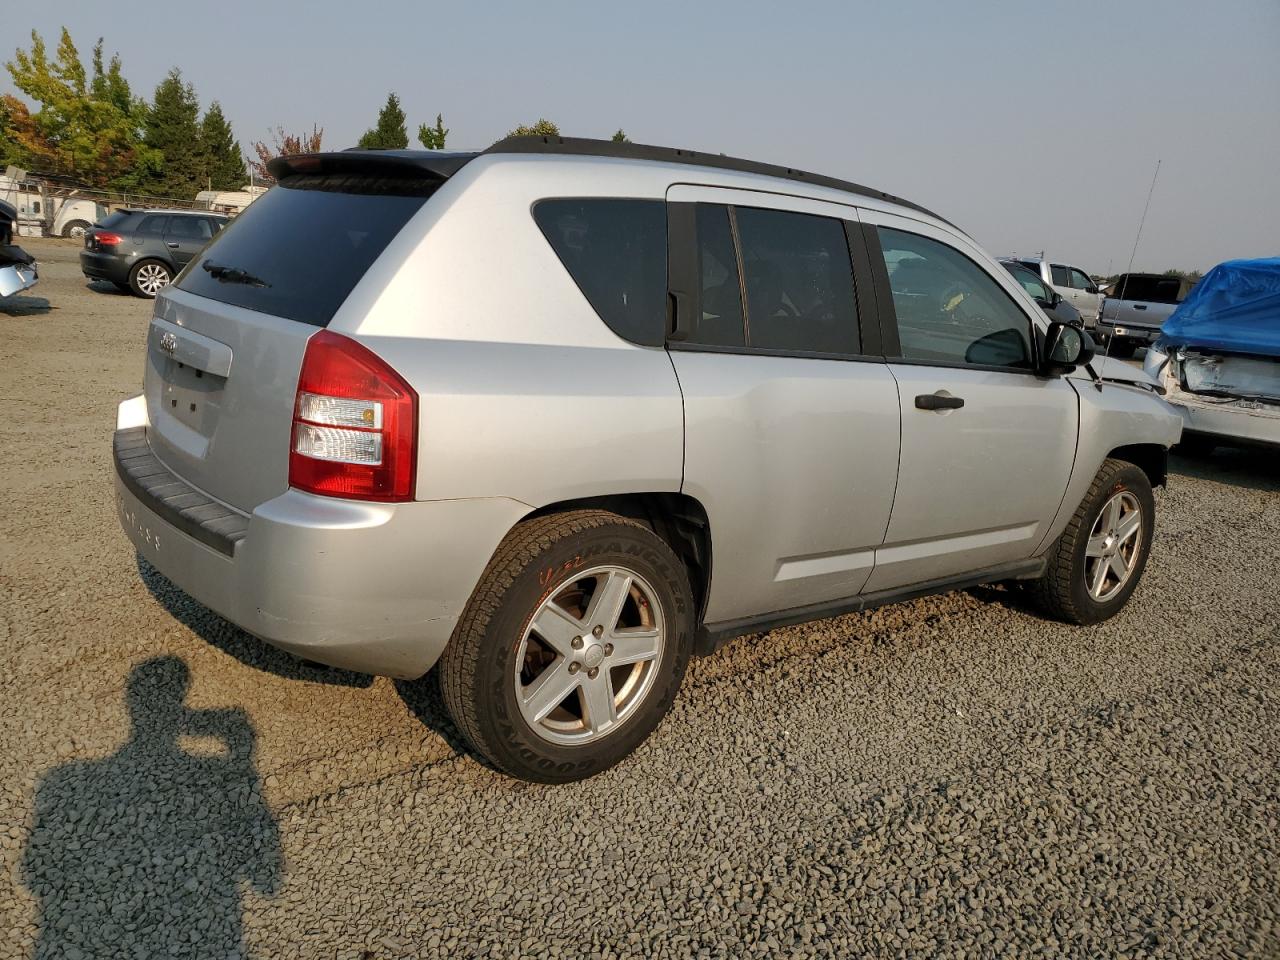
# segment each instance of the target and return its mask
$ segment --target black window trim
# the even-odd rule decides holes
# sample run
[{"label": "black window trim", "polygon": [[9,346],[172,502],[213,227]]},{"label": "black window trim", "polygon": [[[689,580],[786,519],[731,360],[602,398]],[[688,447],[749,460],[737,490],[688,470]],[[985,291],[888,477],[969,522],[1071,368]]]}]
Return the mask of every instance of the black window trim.
[{"label": "black window trim", "polygon": [[[784,207],[757,206],[709,200],[705,201],[668,201],[668,271],[670,312],[666,347],[676,351],[861,362],[884,362],[882,322],[874,322],[876,297],[868,274],[870,259],[860,243],[859,223],[856,219],[790,210]],[[696,206],[701,203],[727,208],[736,257],[745,336],[749,339],[749,321],[742,256],[735,209],[739,207],[820,217],[837,221],[843,226],[854,287],[854,309],[861,351],[857,353],[806,351],[738,345],[703,344],[688,339],[696,335],[697,318],[701,316],[701,280],[697,267]]]},{"label": "black window trim", "polygon": [[872,235],[874,242],[873,270],[878,266],[882,279],[878,275],[877,291],[882,329],[892,329],[893,353],[885,353],[889,362],[906,365],[1020,374],[1026,376],[1042,377],[1041,350],[1042,333],[1034,318],[1004,288],[997,277],[962,250],[951,244],[909,229],[886,225],[886,229],[909,234],[944,245],[966,259],[994,282],[1028,323],[1032,366],[1028,367],[1001,365],[973,364],[950,361],[909,358],[902,355],[897,317],[877,225],[863,222],[864,234]]}]

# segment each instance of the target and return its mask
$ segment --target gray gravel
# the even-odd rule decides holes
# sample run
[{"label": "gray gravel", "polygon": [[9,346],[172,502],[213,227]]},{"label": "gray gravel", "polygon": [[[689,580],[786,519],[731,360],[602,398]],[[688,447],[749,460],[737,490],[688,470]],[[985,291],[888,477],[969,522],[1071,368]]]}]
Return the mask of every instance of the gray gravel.
[{"label": "gray gravel", "polygon": [[1129,609],[1105,626],[1078,630],[1039,620],[1001,590],[976,590],[741,639],[712,659],[694,663],[674,713],[633,760],[585,784],[548,788],[512,782],[483,767],[461,747],[428,681],[406,685],[306,667],[233,629],[136,564],[112,513],[109,455],[114,403],[137,390],[148,304],[83,283],[68,243],[32,242],[44,279],[15,309],[0,308],[0,780],[0,957],[746,956],[1280,956],[1280,484],[1275,457],[1235,454],[1177,464],[1161,498],[1153,560]]}]

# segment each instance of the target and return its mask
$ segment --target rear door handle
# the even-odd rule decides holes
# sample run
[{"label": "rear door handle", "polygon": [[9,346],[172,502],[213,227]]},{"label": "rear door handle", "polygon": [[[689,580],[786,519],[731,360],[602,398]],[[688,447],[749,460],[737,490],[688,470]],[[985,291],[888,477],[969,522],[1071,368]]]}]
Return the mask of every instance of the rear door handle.
[{"label": "rear door handle", "polygon": [[1133,308],[1138,311],[1143,311],[1147,310],[1147,305],[1143,304],[1134,304]]},{"label": "rear door handle", "polygon": [[166,244],[168,248],[176,249],[179,247],[179,243],[175,242],[167,242]]},{"label": "rear door handle", "polygon": [[958,409],[963,407],[966,401],[962,398],[939,393],[918,395],[915,398],[915,407],[924,410],[939,410]]}]

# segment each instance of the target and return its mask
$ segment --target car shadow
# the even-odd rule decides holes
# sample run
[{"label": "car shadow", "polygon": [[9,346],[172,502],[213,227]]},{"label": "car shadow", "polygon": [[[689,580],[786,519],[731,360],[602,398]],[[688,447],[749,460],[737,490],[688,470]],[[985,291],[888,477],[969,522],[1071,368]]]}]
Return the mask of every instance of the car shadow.
[{"label": "car shadow", "polygon": [[247,666],[286,678],[316,683],[366,688],[372,685],[374,678],[370,675],[325,666],[306,661],[278,649],[244,631],[194,599],[141,557],[137,555],[136,560],[140,577],[150,593],[170,615],[190,629],[203,640]]},{"label": "car shadow", "polygon": [[440,670],[436,668],[417,680],[395,680],[394,684],[397,694],[418,722],[442,738],[452,751],[461,756],[467,756],[490,770],[497,769],[484,757],[476,751],[455,724],[444,703],[440,685]]},{"label": "car shadow", "polygon": [[162,656],[134,666],[124,686],[132,732],[126,744],[107,758],[68,761],[46,773],[36,785],[33,822],[20,862],[20,880],[37,900],[37,940],[32,960],[78,957],[143,957],[246,958],[241,901],[243,884],[268,897],[280,892],[285,870],[278,826],[264,798],[255,765],[256,731],[241,708],[193,709],[185,703],[191,680],[188,665],[178,657]]},{"label": "car shadow", "polygon": [[50,312],[53,308],[49,300],[43,297],[15,295],[0,299],[0,313],[11,316],[37,316]]},{"label": "car shadow", "polygon": [[129,298],[134,297],[130,291],[121,289],[109,281],[101,280],[90,280],[85,283],[86,288],[100,294]]},{"label": "car shadow", "polygon": [[1280,450],[1265,448],[1245,448],[1221,447],[1208,454],[1187,455],[1176,453],[1169,458],[1170,474],[1212,481],[1264,492],[1280,492]]}]

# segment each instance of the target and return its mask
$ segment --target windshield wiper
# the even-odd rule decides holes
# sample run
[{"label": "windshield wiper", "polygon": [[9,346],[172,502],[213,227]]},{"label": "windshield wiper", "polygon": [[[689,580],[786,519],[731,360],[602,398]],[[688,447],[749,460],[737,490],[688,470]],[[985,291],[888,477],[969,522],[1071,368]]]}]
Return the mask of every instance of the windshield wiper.
[{"label": "windshield wiper", "polygon": [[202,263],[202,268],[220,282],[237,283],[257,287],[271,287],[269,283],[238,268],[206,261]]}]

